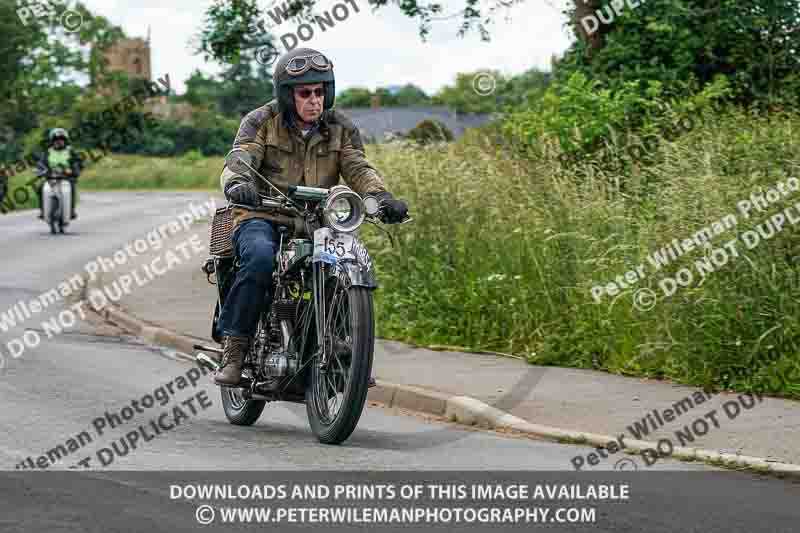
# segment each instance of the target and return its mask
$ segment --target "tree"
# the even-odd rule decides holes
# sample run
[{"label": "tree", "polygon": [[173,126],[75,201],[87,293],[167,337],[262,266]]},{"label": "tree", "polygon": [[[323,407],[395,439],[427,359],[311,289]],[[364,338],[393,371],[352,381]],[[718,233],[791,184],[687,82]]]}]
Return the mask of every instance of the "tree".
[{"label": "tree", "polygon": [[[215,0],[206,12],[205,23],[195,37],[195,50],[209,60],[230,64],[254,60],[260,57],[270,57],[279,52],[275,36],[265,30],[263,23],[266,13],[258,5],[257,0]],[[453,16],[461,16],[462,22],[458,32],[461,37],[473,29],[477,30],[485,41],[489,40],[489,28],[496,12],[520,3],[525,0],[489,0],[489,6],[485,8],[479,4],[479,0],[465,0],[465,7]],[[454,17],[448,16],[441,17],[444,6],[439,2],[421,3],[416,0],[393,0],[392,4],[398,5],[402,13],[419,21],[419,36],[424,40],[430,32],[433,21]],[[320,0],[285,0],[281,7],[287,12],[283,18],[312,19],[314,8]],[[389,0],[368,0],[372,8],[382,8],[389,4]]]},{"label": "tree", "polygon": [[336,96],[335,105],[340,108],[370,107],[372,94],[368,88],[356,87],[346,89]]},{"label": "tree", "polygon": [[387,88],[377,88],[373,94],[378,97],[381,105],[387,107],[396,107],[398,104],[397,97]]},{"label": "tree", "polygon": [[505,78],[497,71],[481,71],[469,73],[457,73],[455,85],[451,86],[446,86],[433,96],[433,103],[441,105],[445,105],[459,112],[468,113],[491,113],[499,110],[500,104],[497,88],[505,83]]},{"label": "tree", "polygon": [[26,76],[26,70],[30,68],[33,58],[29,57],[29,51],[46,46],[47,34],[41,26],[26,27],[20,24],[16,12],[17,6],[14,2],[4,1],[0,3],[0,41],[0,66],[3,74],[0,78],[0,97],[6,105],[0,106],[0,152],[4,159],[12,158],[17,149],[15,134],[28,131],[35,125],[32,103],[28,97],[32,83]]},{"label": "tree", "polygon": [[431,99],[422,89],[412,84],[407,84],[398,90],[395,96],[398,105],[403,107],[425,105],[430,104]]},{"label": "tree", "polygon": [[500,103],[503,106],[524,106],[528,105],[542,97],[552,81],[552,73],[534,67],[520,74],[507,79],[505,83],[498,88]]},{"label": "tree", "polygon": [[216,108],[219,101],[224,90],[223,84],[212,77],[208,77],[198,70],[195,70],[186,81],[186,91],[182,99],[194,106],[201,107],[209,107]]},{"label": "tree", "polygon": [[232,65],[221,75],[221,79],[207,76],[197,69],[186,81],[187,89],[181,99],[194,106],[206,108],[227,116],[241,116],[271,100],[274,94],[272,80],[265,68],[257,68],[254,74],[252,67],[248,64]]},{"label": "tree", "polygon": [[254,69],[250,63],[242,63],[231,66],[222,76],[224,80],[223,87],[218,103],[219,111],[226,116],[237,115],[242,117],[254,109],[263,105],[273,99],[274,93],[272,78],[266,67],[258,64]]},{"label": "tree", "polygon": [[339,94],[336,98],[336,105],[341,108],[370,107],[374,95],[380,97],[380,105],[386,107],[404,107],[424,105],[430,104],[430,97],[421,89],[412,84],[407,84],[396,91],[392,91],[388,88],[377,88],[374,92],[362,87],[355,87],[346,89]]},{"label": "tree", "polygon": [[[80,2],[54,2],[48,7],[54,10],[55,16],[29,16],[23,25],[16,11],[43,3],[30,0],[0,0],[0,67],[2,71],[0,82],[0,96],[7,105],[0,107],[0,154],[6,161],[19,155],[25,136],[39,126],[39,117],[51,118],[68,114],[83,90],[74,80],[78,78],[104,74],[105,66],[101,51],[125,34],[120,29],[101,16],[93,14]],[[78,31],[69,33],[61,25],[61,15],[68,9],[79,13],[83,22]]]},{"label": "tree", "polygon": [[[800,69],[800,51],[796,44],[800,39],[800,3],[795,0],[762,0],[758,2],[743,2],[739,0],[648,0],[647,4],[632,10],[627,4],[615,11],[619,3],[611,0],[574,0],[575,7],[566,12],[578,38],[559,65],[560,79],[566,79],[577,69],[611,87],[618,87],[631,80],[653,80],[661,82],[673,94],[685,94],[703,87],[719,75],[726,76],[738,91],[739,101],[750,102],[760,99],[771,101],[779,96],[796,97],[800,84],[796,74]],[[610,25],[599,22],[611,19]]]}]

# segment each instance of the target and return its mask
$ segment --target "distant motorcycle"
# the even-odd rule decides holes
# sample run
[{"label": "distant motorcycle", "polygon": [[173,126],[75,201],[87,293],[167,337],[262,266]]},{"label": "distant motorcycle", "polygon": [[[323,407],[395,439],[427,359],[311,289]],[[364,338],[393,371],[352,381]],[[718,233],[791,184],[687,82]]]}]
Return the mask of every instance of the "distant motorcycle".
[{"label": "distant motorcycle", "polygon": [[65,233],[65,228],[70,224],[71,216],[72,178],[65,173],[60,171],[54,170],[49,171],[41,167],[36,172],[37,176],[46,178],[42,191],[42,196],[44,219],[49,226],[52,234],[61,233]]},{"label": "distant motorcycle", "polygon": [[[226,159],[227,167],[237,173],[252,172],[277,191],[280,197],[262,198],[262,207],[250,209],[288,212],[286,225],[277,224],[280,237],[271,292],[274,296],[270,311],[262,313],[242,367],[242,379],[236,387],[221,386],[222,406],[230,424],[251,425],[259,418],[268,400],[305,403],[311,429],[321,443],[338,444],[347,439],[354,430],[362,413],[370,384],[374,345],[373,290],[377,287],[372,260],[356,232],[362,223],[382,221],[383,207],[372,195],[362,198],[348,187],[340,185],[327,189],[292,185],[286,195],[252,168],[249,153],[235,148]],[[217,328],[218,316],[237,267],[230,238],[232,204],[216,212],[212,225],[209,258],[202,269],[210,279],[215,274],[218,291],[218,300],[212,325],[212,338],[218,343],[222,340]],[[222,349],[195,345],[197,363],[218,371],[219,363],[205,352],[222,353]]]}]

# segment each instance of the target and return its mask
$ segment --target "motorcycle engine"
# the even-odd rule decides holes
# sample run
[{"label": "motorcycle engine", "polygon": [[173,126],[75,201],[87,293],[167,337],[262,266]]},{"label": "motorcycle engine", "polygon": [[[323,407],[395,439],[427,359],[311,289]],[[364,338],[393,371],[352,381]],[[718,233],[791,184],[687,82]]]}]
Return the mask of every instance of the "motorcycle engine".
[{"label": "motorcycle engine", "polygon": [[262,366],[265,376],[270,377],[282,377],[294,374],[297,370],[297,360],[293,353],[286,352],[274,352],[267,355]]},{"label": "motorcycle engine", "polygon": [[268,337],[268,342],[265,343],[260,364],[261,372],[264,378],[280,378],[291,375],[297,372],[298,364],[297,356],[290,351],[290,341],[292,330],[291,321],[284,319],[278,319],[271,330]]}]

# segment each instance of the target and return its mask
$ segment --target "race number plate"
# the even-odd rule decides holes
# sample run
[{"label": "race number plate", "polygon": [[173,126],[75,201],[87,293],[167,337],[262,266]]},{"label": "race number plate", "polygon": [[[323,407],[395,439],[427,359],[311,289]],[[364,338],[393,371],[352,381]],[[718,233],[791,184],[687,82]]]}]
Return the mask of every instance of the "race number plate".
[{"label": "race number plate", "polygon": [[315,260],[328,262],[350,260],[354,261],[363,266],[369,271],[372,267],[372,261],[364,245],[355,235],[346,233],[338,233],[328,228],[321,228],[314,233],[314,256]]}]

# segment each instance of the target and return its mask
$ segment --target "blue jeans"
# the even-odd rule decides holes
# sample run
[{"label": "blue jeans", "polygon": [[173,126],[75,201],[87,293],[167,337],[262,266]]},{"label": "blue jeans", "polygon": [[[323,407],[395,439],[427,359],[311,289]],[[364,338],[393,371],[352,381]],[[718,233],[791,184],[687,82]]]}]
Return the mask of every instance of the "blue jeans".
[{"label": "blue jeans", "polygon": [[234,250],[239,259],[240,265],[220,313],[219,328],[223,336],[249,337],[255,333],[260,313],[271,305],[272,294],[270,294],[275,255],[278,247],[277,234],[271,222],[263,219],[250,219],[241,222],[232,237]]}]

